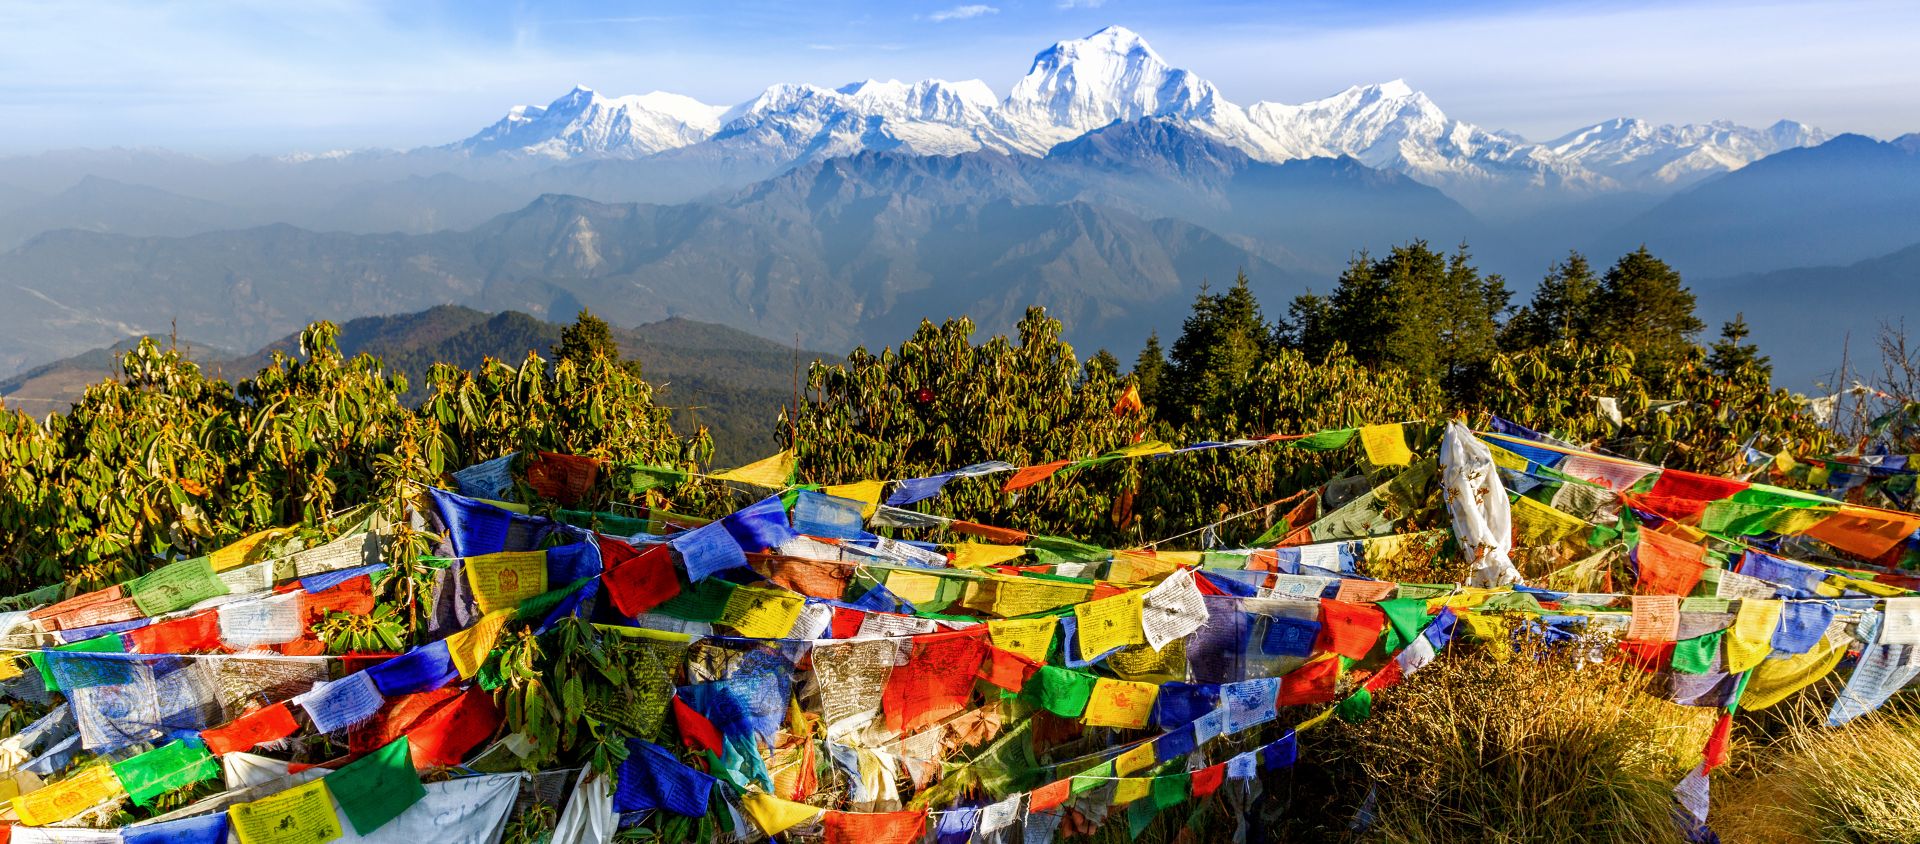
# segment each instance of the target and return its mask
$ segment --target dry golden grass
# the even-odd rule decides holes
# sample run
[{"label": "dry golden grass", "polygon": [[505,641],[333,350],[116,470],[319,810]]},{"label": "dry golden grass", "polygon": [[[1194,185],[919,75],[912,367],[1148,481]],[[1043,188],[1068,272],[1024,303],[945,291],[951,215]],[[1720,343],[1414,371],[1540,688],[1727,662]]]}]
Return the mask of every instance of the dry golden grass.
[{"label": "dry golden grass", "polygon": [[1772,749],[1759,754],[1744,776],[1720,778],[1715,784],[1712,825],[1725,842],[1772,844],[1894,844],[1898,842],[1920,842],[1920,718],[1911,713],[1881,713],[1864,717],[1838,729],[1823,726],[1820,708],[1810,703]]},{"label": "dry golden grass", "polygon": [[1673,818],[1672,786],[1698,758],[1715,714],[1710,710],[1672,706],[1646,694],[1647,678],[1639,671],[1610,663],[1582,664],[1564,652],[1523,645],[1510,661],[1456,650],[1384,695],[1372,719],[1353,726],[1352,762],[1377,786],[1376,822],[1363,840],[1390,842],[1668,842],[1680,840]]}]

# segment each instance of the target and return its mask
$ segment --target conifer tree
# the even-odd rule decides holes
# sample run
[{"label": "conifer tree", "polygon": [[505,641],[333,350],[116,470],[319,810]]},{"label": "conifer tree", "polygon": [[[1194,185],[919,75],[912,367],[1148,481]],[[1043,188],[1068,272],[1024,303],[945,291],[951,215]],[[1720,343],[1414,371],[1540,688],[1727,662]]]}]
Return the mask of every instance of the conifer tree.
[{"label": "conifer tree", "polygon": [[1154,407],[1159,397],[1160,391],[1167,365],[1163,350],[1156,331],[1150,334],[1143,349],[1136,360],[1133,373],[1143,403],[1150,407]]},{"label": "conifer tree", "polygon": [[1586,258],[1577,251],[1570,251],[1564,260],[1554,265],[1542,280],[1529,305],[1521,309],[1509,322],[1504,333],[1503,346],[1516,350],[1535,348],[1553,343],[1590,337],[1598,318],[1600,286]]},{"label": "conifer tree", "polygon": [[1770,358],[1759,354],[1757,345],[1745,342],[1751,332],[1743,313],[1738,313],[1733,321],[1724,322],[1719,340],[1712,344],[1706,361],[1710,370],[1721,377],[1733,379],[1749,375],[1759,381],[1770,381],[1771,373]]},{"label": "conifer tree", "polygon": [[640,361],[623,359],[619,348],[612,336],[610,326],[586,308],[582,308],[574,323],[562,329],[559,343],[552,350],[556,360],[567,360],[584,366],[598,356],[620,363],[621,367],[636,378],[642,374]]},{"label": "conifer tree", "polygon": [[1694,315],[1695,297],[1685,286],[1679,273],[1654,255],[1644,246],[1620,258],[1604,276],[1600,290],[1599,322],[1594,326],[1598,340],[1617,342],[1633,350],[1640,359],[1639,368],[1648,372],[1679,361],[1693,349],[1692,339],[1705,325]]},{"label": "conifer tree", "polygon": [[1214,295],[1203,286],[1183,327],[1182,335],[1174,342],[1165,378],[1159,386],[1166,403],[1197,415],[1216,404],[1246,379],[1271,351],[1272,327],[1267,324],[1243,272],[1226,292]]}]

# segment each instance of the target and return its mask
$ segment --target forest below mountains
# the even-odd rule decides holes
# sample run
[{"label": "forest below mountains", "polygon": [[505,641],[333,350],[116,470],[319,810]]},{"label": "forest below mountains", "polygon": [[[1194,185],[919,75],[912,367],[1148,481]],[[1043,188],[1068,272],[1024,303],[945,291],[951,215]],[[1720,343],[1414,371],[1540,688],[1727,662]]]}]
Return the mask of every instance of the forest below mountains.
[{"label": "forest below mountains", "polygon": [[[647,332],[620,332],[588,313],[556,335],[533,320],[466,313],[464,329],[420,328],[447,319],[404,318],[383,333],[413,340],[345,355],[348,333],[320,322],[225,380],[152,339],[123,355],[119,377],[89,386],[70,410],[41,418],[10,408],[0,419],[0,552],[17,587],[65,577],[103,583],[164,558],[200,553],[263,527],[312,521],[342,508],[501,454],[552,451],[601,458],[611,468],[594,504],[642,503],[697,512],[726,504],[724,488],[689,475],[664,486],[624,467],[649,466],[694,473],[753,460],[754,452],[713,459],[718,435],[797,450],[801,482],[926,476],[989,459],[1022,465],[1097,455],[1143,440],[1190,442],[1487,412],[1632,458],[1689,470],[1728,471],[1742,466],[1747,448],[1819,455],[1839,442],[1803,397],[1770,386],[1768,365],[1736,320],[1704,347],[1692,295],[1676,272],[1642,248],[1599,270],[1572,254],[1516,309],[1502,279],[1480,273],[1463,250],[1448,255],[1416,241],[1381,256],[1358,256],[1329,293],[1297,297],[1271,320],[1243,278],[1224,290],[1201,289],[1179,336],[1164,346],[1156,335],[1130,368],[1104,349],[1082,359],[1062,340],[1062,323],[1032,308],[1012,336],[979,337],[968,319],[925,324],[899,345],[810,365],[798,400],[776,400],[778,377],[794,378],[791,351],[762,347],[755,358],[680,343],[645,347]],[[985,484],[958,479],[940,499],[946,515],[1104,541],[1141,541],[1264,505],[1354,470],[1324,454],[1254,448],[1183,461],[1126,461],[1012,500]],[[666,396],[691,391],[708,409],[680,418],[650,378],[658,365],[708,376],[669,379]],[[1223,541],[1248,540],[1272,528],[1272,512],[1223,528]],[[1127,411],[1129,390],[1137,390],[1141,411]]]}]

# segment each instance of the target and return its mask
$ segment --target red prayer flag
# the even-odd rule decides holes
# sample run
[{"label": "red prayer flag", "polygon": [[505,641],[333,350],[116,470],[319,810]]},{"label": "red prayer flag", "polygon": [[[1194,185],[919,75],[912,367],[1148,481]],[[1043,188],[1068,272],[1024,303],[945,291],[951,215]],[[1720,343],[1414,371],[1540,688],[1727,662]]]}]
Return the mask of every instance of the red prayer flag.
[{"label": "red prayer flag", "polygon": [[1639,533],[1640,541],[1634,553],[1638,569],[1636,594],[1688,595],[1698,583],[1706,567],[1704,547],[1649,529],[1642,529]]},{"label": "red prayer flag", "polygon": [[131,652],[147,654],[179,654],[223,649],[219,634],[218,610],[208,610],[189,616],[171,620],[128,631],[125,635]]},{"label": "red prayer flag", "polygon": [[1704,750],[1704,771],[1709,773],[1729,760],[1728,748],[1732,718],[1731,713],[1723,712],[1715,725]]},{"label": "red prayer flag", "polygon": [[412,761],[417,770],[459,764],[471,750],[492,737],[502,719],[489,694],[475,685],[457,698],[441,705],[414,723],[408,732]]},{"label": "red prayer flag", "polygon": [[1329,658],[1310,662],[1283,676],[1277,702],[1278,706],[1311,705],[1329,703],[1336,699],[1336,687],[1339,674],[1339,659]]},{"label": "red prayer flag", "polygon": [[601,551],[606,569],[601,578],[616,607],[624,616],[637,617],[680,593],[669,545],[663,544],[652,545],[644,552],[625,542],[609,537],[601,536]]},{"label": "red prayer flag", "polygon": [[946,526],[950,530],[979,537],[998,544],[1017,545],[1027,542],[1032,537],[1029,533],[1014,529],[980,524],[962,520],[954,520]]},{"label": "red prayer flag", "polygon": [[1648,641],[1623,640],[1618,642],[1620,660],[1650,672],[1656,672],[1670,667],[1676,643],[1671,641],[1658,642]]},{"label": "red prayer flag", "polygon": [[980,678],[1004,690],[1018,692],[1023,688],[1027,680],[1037,672],[1041,664],[1023,655],[989,646],[988,657],[983,664],[984,672]]},{"label": "red prayer flag", "polygon": [[390,698],[374,717],[348,731],[349,751],[356,754],[370,753],[405,735],[418,723],[439,707],[459,697],[462,691],[454,686],[446,686],[438,689]]},{"label": "red prayer flag", "polygon": [[1003,492],[1014,492],[1034,485],[1048,478],[1074,461],[1058,460],[1019,469],[1003,488]]},{"label": "red prayer flag", "polygon": [[717,756],[722,754],[723,744],[722,739],[716,728],[707,718],[687,704],[676,695],[672,700],[674,716],[684,744],[691,750],[710,752]]},{"label": "red prayer flag", "polygon": [[863,623],[865,613],[844,607],[834,607],[830,628],[833,638],[845,639],[854,637]]},{"label": "red prayer flag", "polygon": [[[911,732],[940,721],[965,709],[972,693],[976,677],[989,646],[979,635],[967,630],[961,635],[919,637],[913,641],[910,659],[893,669],[883,692],[882,707],[888,728],[896,732]],[[983,624],[979,629],[981,634],[987,632]]]},{"label": "red prayer flag", "polygon": [[1215,792],[1223,782],[1226,770],[1226,762],[1208,766],[1191,774],[1190,782],[1192,797],[1197,798],[1204,798]]},{"label": "red prayer flag", "polygon": [[1626,494],[1621,497],[1627,505],[1637,510],[1689,525],[1698,525],[1707,507],[1710,502],[1680,497],[1631,494]]},{"label": "red prayer flag", "polygon": [[1071,777],[1051,782],[1029,792],[1029,812],[1044,812],[1064,804],[1071,795]]},{"label": "red prayer flag", "polygon": [[283,701],[248,713],[225,725],[200,732],[200,736],[211,752],[217,755],[239,751],[248,751],[260,744],[293,735],[299,728],[287,703]]},{"label": "red prayer flag", "polygon": [[1364,687],[1370,691],[1377,692],[1396,684],[1405,678],[1403,672],[1397,660],[1388,662],[1367,680]]},{"label": "red prayer flag", "polygon": [[1372,650],[1386,623],[1385,613],[1374,605],[1353,603],[1330,599],[1321,599],[1321,624],[1320,641],[1315,645],[1316,650],[1329,650],[1355,660],[1363,659]]},{"label": "red prayer flag", "polygon": [[362,575],[344,581],[317,593],[302,593],[298,600],[307,626],[311,627],[323,620],[328,613],[336,612],[360,615],[370,614],[376,605],[370,576]]},{"label": "red prayer flag", "polygon": [[542,497],[569,505],[575,503],[591,489],[597,477],[598,461],[590,458],[541,451],[526,467],[527,484]]},{"label": "red prayer flag", "polygon": [[824,813],[825,838],[828,844],[917,844],[924,836],[927,813],[923,810],[885,813],[852,813],[829,810]]},{"label": "red prayer flag", "polygon": [[1702,501],[1715,501],[1725,499],[1751,486],[1748,482],[1670,469],[1664,469],[1649,492],[1655,496],[1664,496]]}]

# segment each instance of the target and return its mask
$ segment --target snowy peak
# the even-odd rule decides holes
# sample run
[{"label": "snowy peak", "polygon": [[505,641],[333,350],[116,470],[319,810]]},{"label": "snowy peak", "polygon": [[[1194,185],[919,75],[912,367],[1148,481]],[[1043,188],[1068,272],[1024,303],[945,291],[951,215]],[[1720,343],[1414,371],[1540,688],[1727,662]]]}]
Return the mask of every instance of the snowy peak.
[{"label": "snowy peak", "polygon": [[711,136],[717,129],[725,107],[711,106],[681,95],[663,92],[612,98],[604,97],[586,86],[578,86],[545,107],[526,105],[513,107],[503,119],[454,147],[470,153],[509,153],[556,158],[605,154],[616,151],[627,154],[649,154],[692,144]]},{"label": "snowy peak", "polygon": [[1217,88],[1187,71],[1169,66],[1138,34],[1122,27],[1110,26],[1082,39],[1059,42],[1036,55],[1027,75],[1014,85],[999,113],[1003,123],[1014,128],[1065,130],[1069,138],[1117,121],[1130,121],[1144,117],[1201,116],[1220,98]]},{"label": "snowy peak", "polygon": [[1664,126],[1633,118],[1608,119],[1541,144],[1455,119],[1404,79],[1354,86],[1327,97],[1298,104],[1257,102],[1245,108],[1228,101],[1213,84],[1167,62],[1139,34],[1113,25],[1081,38],[1062,41],[1040,51],[1003,100],[980,80],[866,80],[831,88],[808,84],[776,84],[731,109],[664,92],[607,98],[582,85],[544,106],[516,106],[495,124],[451,148],[471,154],[506,154],[564,159],[578,157],[640,158],[690,146],[780,166],[871,150],[945,155],[984,150],[1035,155],[1116,123],[1164,119],[1264,162],[1346,156],[1456,193],[1496,197],[1507,189],[1634,190],[1666,192],[1786,149],[1823,143],[1827,133],[1789,120],[1759,130],[1724,122]]}]

